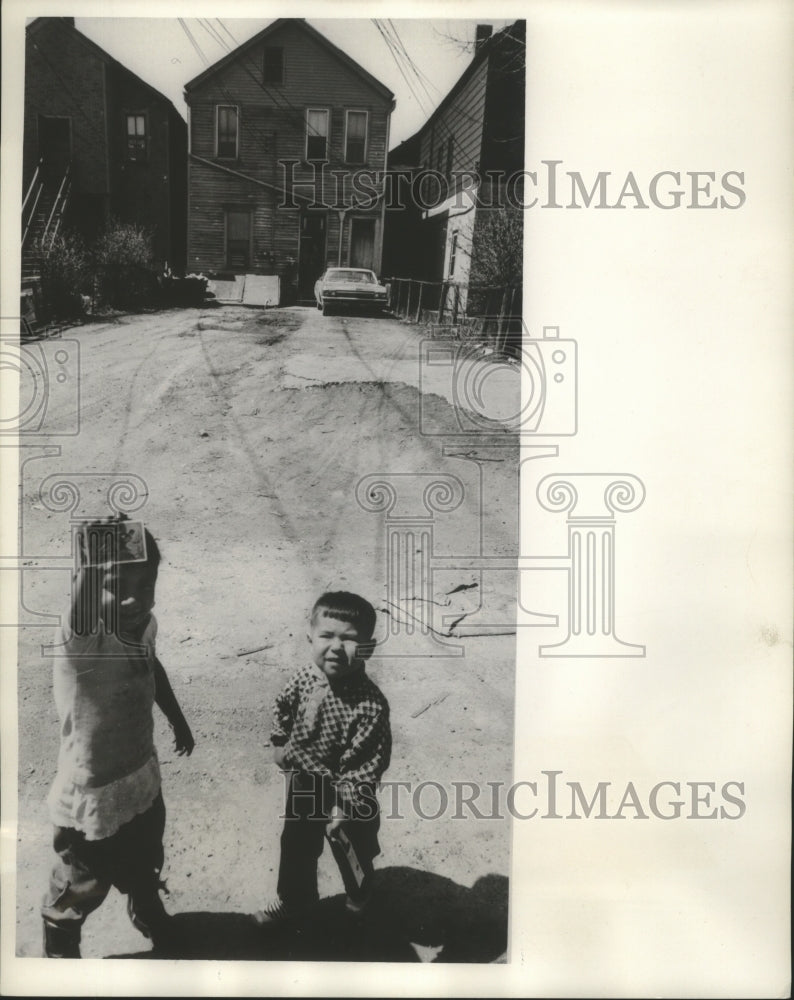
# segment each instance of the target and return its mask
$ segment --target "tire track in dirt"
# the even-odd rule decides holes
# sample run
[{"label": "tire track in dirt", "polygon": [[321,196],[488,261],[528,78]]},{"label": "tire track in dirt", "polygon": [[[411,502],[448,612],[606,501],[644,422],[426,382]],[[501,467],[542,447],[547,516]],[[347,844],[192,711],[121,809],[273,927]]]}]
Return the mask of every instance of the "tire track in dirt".
[{"label": "tire track in dirt", "polygon": [[[250,444],[245,431],[235,416],[227,409],[223,413],[228,425],[232,427],[237,439],[236,450],[239,456],[247,459],[248,467],[254,474],[261,493],[266,494],[271,503],[271,513],[275,515],[275,522],[285,541],[292,545],[298,546],[300,542],[300,534],[291,520],[287,511],[279,500],[274,481],[263,469],[260,458]],[[198,335],[200,347],[208,373],[217,385],[221,396],[226,399],[229,394],[229,386],[223,382],[223,377],[215,366],[210,355],[205,337],[206,331],[200,330]]]},{"label": "tire track in dirt", "polygon": [[[164,563],[157,595],[161,653],[198,743],[189,762],[173,756],[167,726],[158,721],[158,740],[169,815],[166,836],[170,911],[240,916],[259,906],[274,880],[277,864],[281,786],[266,747],[271,699],[306,650],[304,609],[320,582],[339,581],[379,597],[384,576],[383,517],[355,507],[355,483],[366,473],[456,471],[461,463],[442,457],[440,442],[418,434],[418,390],[389,380],[393,362],[410,357],[416,332],[392,323],[348,323],[349,342],[335,320],[290,329],[290,311],[274,311],[268,321],[285,342],[264,345],[258,315],[232,330],[236,315],[218,310],[203,314],[204,330],[195,329],[197,314],[138,319],[126,330],[113,329],[98,344],[89,331],[80,335],[88,360],[87,402],[95,408],[78,440],[63,455],[70,462],[90,456],[104,468],[124,428],[123,468],[144,473],[155,494],[151,499],[152,528],[163,543]],[[510,721],[514,675],[512,646],[506,639],[467,639],[466,660],[377,660],[371,670],[392,703],[395,752],[388,779],[417,781],[510,777]],[[33,668],[21,700],[20,827],[17,947],[34,955],[40,946],[36,907],[52,860],[43,802],[55,760],[57,728],[51,701],[49,670],[28,634],[24,653]],[[433,885],[470,885],[482,875],[508,872],[509,830],[505,824],[425,823],[409,813],[404,821],[384,821],[382,866],[415,878],[410,903],[421,915],[433,907]],[[121,897],[109,900],[86,929],[86,954],[98,957],[147,947],[128,923]],[[326,357],[346,357],[374,381],[288,389],[279,378],[280,366],[300,351],[321,371]],[[326,857],[320,885],[323,896],[339,893],[338,874]],[[474,520],[462,512],[450,519],[468,551]],[[122,424],[132,373],[136,372],[131,415]],[[443,419],[450,405],[433,396],[433,413]],[[239,652],[266,646],[249,657]]]},{"label": "tire track in dirt", "polygon": [[[423,399],[420,389],[414,390],[417,406],[409,410],[398,402],[396,397],[401,392],[411,392],[412,388],[403,383],[389,385],[383,377],[378,374],[359,349],[343,319],[343,331],[350,351],[367,371],[371,373],[380,393],[377,403],[377,416],[374,423],[378,427],[386,425],[385,415],[387,406],[395,411],[412,429],[411,447],[416,457],[413,471],[424,472],[423,459],[428,458],[431,470],[454,475],[465,481],[471,475],[472,465],[471,457],[477,453],[477,446],[483,443],[476,432],[468,442],[461,444],[461,454],[455,457],[446,455],[443,447],[450,442],[424,435],[421,420],[421,409],[423,405],[435,405],[437,414],[446,408],[449,415],[450,433],[459,433],[455,420],[453,406],[437,397]],[[480,520],[478,553],[482,551],[482,542],[484,531],[484,520],[489,512],[481,507],[478,515]],[[485,499],[485,483],[478,482],[480,495],[477,499],[478,504]],[[396,357],[391,369],[385,368],[385,376],[403,359]],[[478,592],[482,594],[483,576],[480,572]],[[465,517],[465,504],[458,512],[458,516]],[[516,462],[514,478],[517,487],[518,467]],[[512,547],[517,552],[517,532]],[[468,612],[462,612],[460,621],[468,617]],[[393,471],[406,471],[402,465]],[[491,457],[490,461],[502,461]],[[516,515],[518,499],[516,491]]]},{"label": "tire track in dirt", "polygon": [[[359,349],[349,330],[346,317],[332,317],[333,327],[341,327],[347,349],[358,364],[372,376],[370,380],[340,384],[314,385],[298,391],[313,394],[322,394],[329,400],[329,410],[335,409],[338,395],[344,394],[346,423],[345,432],[332,434],[326,447],[323,463],[318,469],[318,480],[328,471],[344,462],[350,487],[350,503],[355,503],[355,486],[364,476],[377,473],[436,471],[444,465],[439,444],[426,439],[420,432],[418,407],[411,409],[400,403],[396,396],[414,393],[418,402],[419,393],[402,383],[389,382],[389,373],[400,359],[394,357],[392,365],[384,364],[377,372]],[[347,528],[350,516],[348,511],[342,510],[325,522],[326,543],[329,549],[338,549]],[[379,576],[385,576],[384,552],[380,549],[376,554]],[[326,316],[321,322],[325,328],[330,323]],[[400,429],[404,431],[402,437],[398,436]]]}]

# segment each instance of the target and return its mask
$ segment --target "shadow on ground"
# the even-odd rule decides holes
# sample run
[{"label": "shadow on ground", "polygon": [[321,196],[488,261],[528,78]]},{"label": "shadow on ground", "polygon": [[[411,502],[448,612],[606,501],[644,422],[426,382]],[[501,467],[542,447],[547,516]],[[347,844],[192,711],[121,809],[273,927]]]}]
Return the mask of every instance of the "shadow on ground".
[{"label": "shadow on ground", "polygon": [[406,867],[390,867],[377,872],[376,895],[365,917],[356,919],[346,912],[342,895],[324,899],[301,919],[264,927],[257,926],[251,916],[233,913],[187,912],[173,915],[174,945],[167,951],[151,951],[109,956],[114,958],[173,959],[338,961],[491,963],[500,959],[507,949],[508,878],[493,874],[481,877],[470,889],[438,875]]}]

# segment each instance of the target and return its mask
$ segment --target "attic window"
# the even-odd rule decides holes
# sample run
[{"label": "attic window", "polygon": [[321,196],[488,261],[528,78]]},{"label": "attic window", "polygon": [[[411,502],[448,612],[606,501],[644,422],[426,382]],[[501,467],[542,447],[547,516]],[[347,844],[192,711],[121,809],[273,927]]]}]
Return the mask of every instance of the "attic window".
[{"label": "attic window", "polygon": [[127,114],[126,119],[126,138],[127,158],[133,160],[141,160],[146,159],[147,147],[146,124],[146,116],[142,114]]},{"label": "attic window", "polygon": [[264,48],[263,77],[264,84],[282,84],[284,81],[284,53],[282,47],[269,46]]}]

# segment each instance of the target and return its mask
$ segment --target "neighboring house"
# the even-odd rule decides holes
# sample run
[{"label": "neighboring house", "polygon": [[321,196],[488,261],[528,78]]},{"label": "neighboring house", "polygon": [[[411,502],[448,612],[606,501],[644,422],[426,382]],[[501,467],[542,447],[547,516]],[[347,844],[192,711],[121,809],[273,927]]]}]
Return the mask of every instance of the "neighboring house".
[{"label": "neighboring house", "polygon": [[170,101],[115,60],[75,28],[73,18],[42,18],[35,19],[26,28],[26,45],[23,170],[23,272],[36,268],[32,248],[48,222],[50,237],[58,226],[66,224],[81,231],[90,243],[112,219],[139,224],[152,231],[154,259],[161,265],[181,270],[185,260],[187,127]]},{"label": "neighboring house", "polygon": [[[525,49],[525,21],[517,21],[493,35],[491,25],[477,25],[473,60],[421,129],[389,154],[389,171],[404,176],[401,191],[408,192],[411,178],[418,201],[404,209],[388,209],[386,219],[386,277],[409,277],[431,282],[451,281],[475,284],[483,277],[477,273],[475,251],[489,213],[505,203],[505,180],[524,169]],[[419,177],[431,170],[437,173],[420,184]],[[397,190],[397,180],[392,177],[392,189]]]},{"label": "neighboring house", "polygon": [[[381,272],[384,203],[382,188],[394,94],[302,19],[279,19],[185,85],[185,98],[189,108],[190,151],[189,156],[188,265],[192,270],[226,275],[249,274],[279,275],[282,301],[313,302],[313,284],[328,264],[371,268]],[[354,176],[373,175],[369,199],[353,191]]]}]

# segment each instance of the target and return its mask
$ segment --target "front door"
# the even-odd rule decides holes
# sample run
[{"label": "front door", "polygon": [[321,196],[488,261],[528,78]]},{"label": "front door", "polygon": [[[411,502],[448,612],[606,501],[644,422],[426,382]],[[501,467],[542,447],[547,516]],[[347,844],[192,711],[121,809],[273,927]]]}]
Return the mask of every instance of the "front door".
[{"label": "front door", "polygon": [[351,243],[350,266],[374,270],[375,232],[375,219],[355,218],[351,218]]},{"label": "front door", "polygon": [[304,304],[314,303],[314,285],[325,269],[326,239],[326,226],[327,218],[325,212],[312,212],[306,211],[300,217],[300,239],[298,269],[298,302]]},{"label": "front door", "polygon": [[41,115],[38,120],[39,154],[43,161],[42,169],[44,182],[50,186],[58,186],[62,181],[71,157],[71,119],[67,117],[52,117]]},{"label": "front door", "polygon": [[245,272],[250,266],[251,223],[250,211],[226,210],[226,255],[227,265],[232,271]]}]

